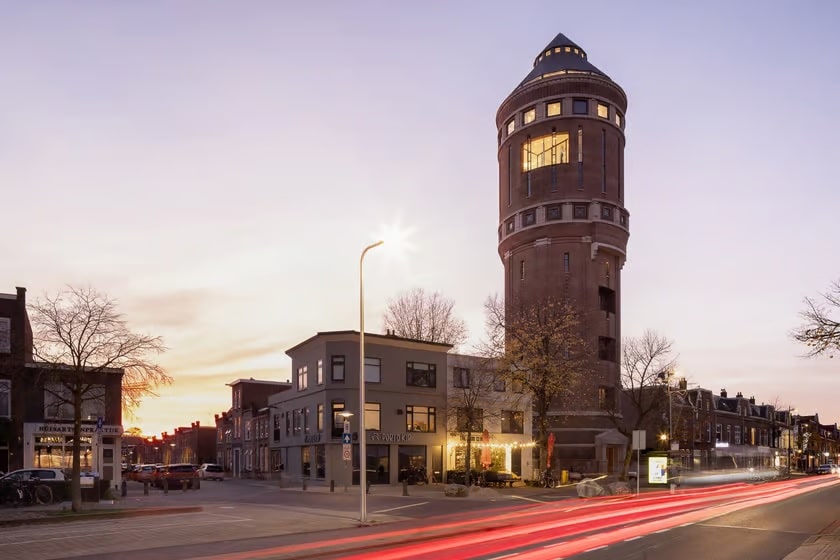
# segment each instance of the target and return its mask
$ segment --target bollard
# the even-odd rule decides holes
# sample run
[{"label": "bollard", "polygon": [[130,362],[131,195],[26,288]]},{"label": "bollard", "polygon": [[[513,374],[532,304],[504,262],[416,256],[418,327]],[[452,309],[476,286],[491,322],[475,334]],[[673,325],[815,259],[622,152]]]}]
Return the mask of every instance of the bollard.
[{"label": "bollard", "polygon": [[148,496],[149,494],[149,483],[148,481],[144,481],[144,495]]},{"label": "bollard", "polygon": [[334,480],[330,480],[330,492],[333,493],[335,488],[335,482]]},{"label": "bollard", "polygon": [[169,479],[165,477],[164,477],[162,481],[162,485],[164,494],[168,494],[169,488]]},{"label": "bollard", "polygon": [[409,496],[408,489],[408,481],[406,477],[403,481],[402,496]]},{"label": "bollard", "polygon": [[188,484],[188,482],[185,478],[181,480],[182,492],[186,492]]},{"label": "bollard", "polygon": [[121,488],[120,492],[122,498],[127,496],[127,484],[126,480],[123,479],[121,483]]},{"label": "bollard", "polygon": [[304,478],[302,480],[302,488],[305,492],[307,489],[307,480],[308,479]]}]

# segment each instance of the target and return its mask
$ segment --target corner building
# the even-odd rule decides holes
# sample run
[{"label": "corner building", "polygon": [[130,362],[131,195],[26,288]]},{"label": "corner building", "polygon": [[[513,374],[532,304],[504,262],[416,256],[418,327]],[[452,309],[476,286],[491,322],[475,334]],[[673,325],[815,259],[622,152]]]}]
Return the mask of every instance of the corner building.
[{"label": "corner building", "polygon": [[628,442],[615,429],[607,413],[620,394],[620,312],[621,270],[625,260],[629,229],[629,215],[624,206],[624,134],[627,97],[623,89],[589,61],[586,51],[560,33],[535,57],[533,69],[503,102],[497,112],[499,179],[499,205],[498,250],[504,266],[506,301],[538,301],[548,296],[571,298],[580,313],[593,352],[597,352],[593,372],[584,379],[571,400],[553,405],[551,424],[556,440],[553,465],[563,469],[570,467],[587,472],[618,472]]}]

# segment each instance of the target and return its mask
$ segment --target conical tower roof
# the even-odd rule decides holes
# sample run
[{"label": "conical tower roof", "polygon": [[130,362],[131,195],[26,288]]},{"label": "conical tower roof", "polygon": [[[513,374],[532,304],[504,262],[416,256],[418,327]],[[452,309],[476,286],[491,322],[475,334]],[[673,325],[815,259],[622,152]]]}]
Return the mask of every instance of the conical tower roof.
[{"label": "conical tower roof", "polygon": [[586,73],[597,74],[609,79],[607,75],[588,62],[586,53],[583,49],[560,32],[539,54],[535,59],[533,68],[516,89],[531,81],[538,78],[561,73]]}]

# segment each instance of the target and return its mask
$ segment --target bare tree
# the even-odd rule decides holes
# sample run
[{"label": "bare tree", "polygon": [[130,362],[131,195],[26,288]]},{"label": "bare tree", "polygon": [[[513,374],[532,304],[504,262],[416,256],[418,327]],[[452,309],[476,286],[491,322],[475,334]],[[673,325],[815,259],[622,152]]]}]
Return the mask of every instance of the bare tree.
[{"label": "bare tree", "polygon": [[516,409],[515,399],[503,399],[504,392],[498,390],[500,385],[504,387],[504,380],[500,376],[493,359],[479,356],[456,356],[454,362],[452,387],[448,388],[447,405],[447,415],[449,432],[459,432],[466,443],[465,457],[466,485],[471,485],[472,440],[473,434],[482,434],[485,428],[485,423],[489,420],[501,418],[503,408],[507,405],[510,410]]},{"label": "bare tree", "polygon": [[549,413],[553,403],[571,396],[578,381],[592,370],[592,352],[584,337],[578,311],[570,300],[550,297],[534,302],[514,302],[506,307],[505,302],[497,296],[488,298],[485,305],[488,339],[484,354],[493,356],[497,361],[500,373],[512,384],[531,397],[537,435],[537,442],[540,447],[540,470],[546,469],[547,460],[547,439],[549,428]]},{"label": "bare tree", "polygon": [[430,294],[421,288],[415,288],[389,301],[383,319],[383,329],[392,331],[397,336],[430,342],[451,344],[455,350],[466,341],[468,334],[465,322],[453,313],[455,302],[437,292]]},{"label": "bare tree", "polygon": [[798,341],[805,344],[809,349],[807,356],[815,356],[827,353],[832,358],[834,352],[840,350],[840,321],[833,318],[832,314],[840,311],[840,280],[832,283],[828,292],[820,294],[822,300],[811,298],[805,298],[806,309],[800,314],[804,321],[803,325],[793,332],[793,337]]},{"label": "bare tree", "polygon": [[[610,411],[610,416],[618,431],[630,440],[634,430],[640,430],[645,426],[659,413],[663,413],[663,400],[667,398],[671,376],[676,367],[676,359],[673,355],[673,342],[655,331],[647,329],[640,338],[625,338],[622,344],[623,354],[621,374],[622,395],[620,401],[625,406]],[[632,458],[632,446],[628,445],[624,461],[623,477],[626,477]]]},{"label": "bare tree", "polygon": [[71,499],[73,512],[81,510],[80,459],[83,408],[105,411],[105,385],[110,376],[121,375],[123,410],[133,410],[144,396],[154,395],[155,388],[160,385],[171,383],[172,379],[161,366],[147,359],[147,355],[157,355],[165,350],[161,337],[138,334],[131,331],[118,311],[115,301],[91,288],[77,288],[69,287],[53,296],[46,296],[31,306],[34,341],[34,353],[45,395],[46,407],[62,408],[69,407],[73,420]]}]

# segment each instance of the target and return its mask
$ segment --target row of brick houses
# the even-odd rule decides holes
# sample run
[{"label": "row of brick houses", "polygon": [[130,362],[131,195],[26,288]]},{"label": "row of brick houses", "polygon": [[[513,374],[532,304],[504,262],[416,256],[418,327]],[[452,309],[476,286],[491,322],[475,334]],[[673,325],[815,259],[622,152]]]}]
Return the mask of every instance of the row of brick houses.
[{"label": "row of brick houses", "polygon": [[761,467],[790,469],[808,472],[825,463],[840,463],[840,430],[836,424],[822,424],[817,414],[810,416],[799,415],[789,408],[777,409],[774,405],[756,402],[755,396],[745,397],[740,391],[733,397],[723,388],[718,395],[705,388],[687,388],[684,383],[675,387],[664,385],[652,388],[660,393],[661,413],[644,427],[649,450],[666,451],[686,469],[698,470]]}]

